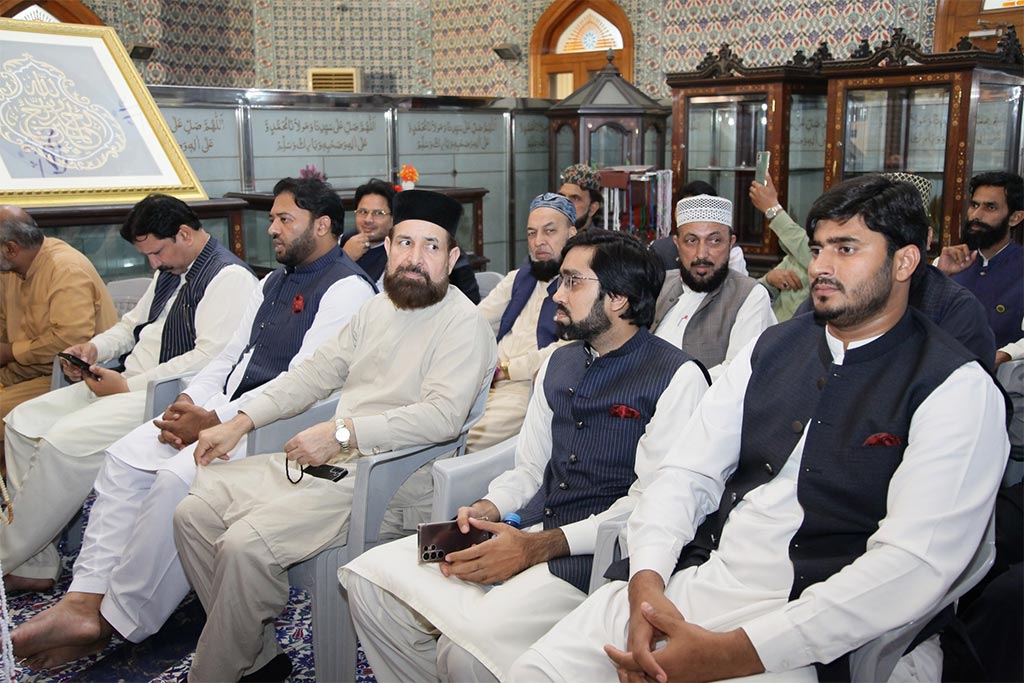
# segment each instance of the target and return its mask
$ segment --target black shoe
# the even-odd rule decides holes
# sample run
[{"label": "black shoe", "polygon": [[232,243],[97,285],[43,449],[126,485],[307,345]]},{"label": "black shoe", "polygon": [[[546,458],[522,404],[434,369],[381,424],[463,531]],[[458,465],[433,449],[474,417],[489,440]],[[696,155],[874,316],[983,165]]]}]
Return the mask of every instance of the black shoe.
[{"label": "black shoe", "polygon": [[258,670],[243,676],[240,679],[240,683],[281,683],[287,680],[293,669],[292,663],[290,659],[284,652],[275,657]]}]

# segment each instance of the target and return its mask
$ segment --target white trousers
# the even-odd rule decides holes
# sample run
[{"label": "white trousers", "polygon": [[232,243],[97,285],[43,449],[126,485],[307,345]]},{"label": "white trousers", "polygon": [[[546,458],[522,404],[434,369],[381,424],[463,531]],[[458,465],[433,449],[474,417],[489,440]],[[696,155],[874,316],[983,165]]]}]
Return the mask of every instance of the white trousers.
[{"label": "white trousers", "polygon": [[[586,681],[618,681],[614,665],[603,650],[604,644],[611,644],[621,649],[626,649],[629,619],[628,584],[622,581],[612,581],[595,592],[579,607],[530,647],[511,667],[507,680],[524,683]],[[932,637],[900,660],[889,681],[941,681],[941,652],[937,637]],[[763,683],[817,683],[817,672],[812,665],[792,670],[727,680]],[[673,588],[680,588],[684,583],[671,580],[665,594],[672,600]]]},{"label": "white trousers", "polygon": [[12,525],[0,525],[0,560],[6,573],[28,578],[55,579],[59,572],[59,560],[55,540],[80,508],[89,493],[102,462],[104,450],[143,420],[145,390],[98,398],[82,383],[40,396],[19,406],[6,417],[5,454],[14,518]]},{"label": "white trousers", "polygon": [[96,498],[91,511],[69,591],[102,594],[101,613],[116,631],[131,642],[140,642],[159,630],[189,591],[189,585],[180,564],[174,543],[172,521],[175,508],[187,495],[190,486],[170,471],[155,472],[136,469],[114,457],[107,456],[95,481]]},{"label": "white trousers", "polygon": [[582,602],[587,595],[550,573],[546,563],[533,566],[497,586],[488,587],[442,576],[436,564],[419,564],[416,560],[416,539],[411,537],[374,548],[346,565],[338,574],[349,593],[350,610],[361,643],[379,681],[413,680],[417,681],[506,679],[507,668],[528,646]]}]

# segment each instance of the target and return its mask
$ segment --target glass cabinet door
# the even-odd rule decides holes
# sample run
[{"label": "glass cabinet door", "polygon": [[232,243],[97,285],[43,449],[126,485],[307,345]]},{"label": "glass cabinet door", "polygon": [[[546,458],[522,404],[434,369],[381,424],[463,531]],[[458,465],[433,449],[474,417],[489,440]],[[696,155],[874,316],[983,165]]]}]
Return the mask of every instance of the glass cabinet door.
[{"label": "glass cabinet door", "polygon": [[1004,171],[1014,168],[1015,160],[1014,149],[1018,148],[1021,98],[1022,90],[1020,86],[988,83],[980,83],[977,107],[973,168],[974,174],[991,171]]},{"label": "glass cabinet door", "polygon": [[589,162],[599,168],[631,164],[632,160],[629,153],[630,141],[628,133],[622,128],[615,124],[604,124],[589,132],[589,145],[590,155]]},{"label": "glass cabinet door", "polygon": [[767,124],[767,95],[757,94],[752,96],[718,96],[689,98],[685,177],[687,182],[703,180],[712,185],[720,195],[731,200],[734,206],[734,228],[738,244],[761,246],[763,239],[763,221],[749,199],[749,188],[755,173],[757,152],[765,149]]},{"label": "glass cabinet door", "polygon": [[[572,127],[568,125],[563,125],[556,130],[555,161],[556,173],[561,173],[564,169],[573,164],[577,163],[575,133]],[[556,187],[561,184],[559,182]]]},{"label": "glass cabinet door", "polygon": [[903,171],[924,177],[932,182],[931,197],[927,207],[935,235],[940,235],[941,206],[947,140],[950,92],[948,86],[902,87],[866,90],[849,90],[846,101],[842,178],[846,179],[868,173]]},{"label": "glass cabinet door", "polygon": [[798,223],[803,224],[813,203],[823,192],[825,175],[824,171],[827,125],[827,97],[823,94],[803,94],[793,93],[790,103],[789,153],[789,165],[788,179],[773,178],[776,187],[786,187],[786,211]]}]

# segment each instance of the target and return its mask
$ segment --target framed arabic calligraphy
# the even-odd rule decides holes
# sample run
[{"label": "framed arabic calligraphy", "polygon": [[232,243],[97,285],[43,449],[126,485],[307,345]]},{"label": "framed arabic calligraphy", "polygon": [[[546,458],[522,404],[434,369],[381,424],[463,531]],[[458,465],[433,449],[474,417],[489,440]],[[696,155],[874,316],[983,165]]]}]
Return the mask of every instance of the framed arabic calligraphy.
[{"label": "framed arabic calligraphy", "polygon": [[153,192],[163,192],[188,201],[208,198],[112,28],[0,19],[0,203],[35,206],[132,203]]}]

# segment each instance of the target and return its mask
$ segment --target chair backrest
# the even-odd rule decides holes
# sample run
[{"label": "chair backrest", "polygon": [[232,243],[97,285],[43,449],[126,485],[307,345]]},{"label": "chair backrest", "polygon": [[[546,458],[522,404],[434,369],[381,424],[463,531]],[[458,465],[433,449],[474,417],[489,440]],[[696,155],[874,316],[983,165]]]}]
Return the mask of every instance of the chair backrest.
[{"label": "chair backrest", "polygon": [[432,521],[442,521],[452,519],[460,506],[469,504],[485,495],[489,484],[495,477],[514,466],[515,452],[518,436],[513,436],[506,440],[482,450],[459,457],[434,461],[432,472],[434,485],[432,508]]},{"label": "chair backrest", "polygon": [[162,378],[150,380],[147,384],[146,402],[144,412],[146,419],[154,419],[161,416],[166,409],[188,385],[197,372],[189,372]]},{"label": "chair backrest", "polygon": [[247,437],[247,455],[282,452],[287,441],[300,432],[318,423],[333,420],[337,406],[338,394],[336,393],[331,396],[315,404],[305,411],[289,418],[281,419],[252,431]]},{"label": "chair backrest", "polygon": [[1003,362],[998,369],[996,375],[999,382],[1011,400],[1013,411],[1008,432],[1010,443],[1010,455],[1004,475],[1002,486],[1007,487],[1015,485],[1024,479],[1024,359]]},{"label": "chair backrest", "polygon": [[152,277],[135,277],[107,282],[107,287],[119,316],[123,315],[134,308],[152,281]]},{"label": "chair backrest", "polygon": [[971,561],[947,592],[939,604],[916,620],[885,633],[852,652],[849,657],[851,682],[887,681],[907,648],[922,629],[945,607],[952,604],[973,587],[987,574],[995,560],[995,512],[991,516],[984,536]]},{"label": "chair backrest", "polygon": [[500,273],[492,271],[486,271],[482,272],[476,272],[475,275],[480,294],[481,300],[487,296],[502,280],[505,276]]}]

